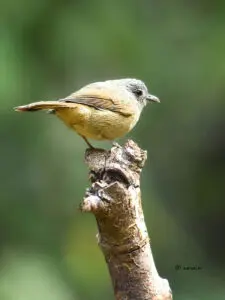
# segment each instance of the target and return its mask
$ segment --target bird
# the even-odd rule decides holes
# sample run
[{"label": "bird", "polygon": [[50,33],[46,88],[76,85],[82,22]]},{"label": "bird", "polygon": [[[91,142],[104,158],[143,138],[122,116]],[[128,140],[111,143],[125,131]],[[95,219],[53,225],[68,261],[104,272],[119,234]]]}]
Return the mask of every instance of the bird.
[{"label": "bird", "polygon": [[21,112],[32,112],[41,110],[45,110],[50,113],[55,115],[85,140],[89,148],[94,148],[88,139],[99,140],[107,140],[112,141],[125,135],[132,130],[137,123],[141,115],[143,109],[148,102],[156,103],[160,102],[159,98],[149,93],[147,88],[144,82],[138,79],[130,78],[125,78],[121,79],[117,79],[91,83],[83,87],[65,98],[53,101],[41,101],[35,102],[25,105],[15,107],[14,110]]}]

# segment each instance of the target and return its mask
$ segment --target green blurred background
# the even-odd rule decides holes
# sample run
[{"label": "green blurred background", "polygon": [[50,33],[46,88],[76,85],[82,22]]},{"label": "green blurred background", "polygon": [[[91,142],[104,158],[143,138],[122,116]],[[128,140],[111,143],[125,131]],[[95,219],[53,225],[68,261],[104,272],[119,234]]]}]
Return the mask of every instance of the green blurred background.
[{"label": "green blurred background", "polygon": [[[27,300],[114,299],[109,276],[103,257],[97,245],[95,236],[97,229],[93,215],[79,213],[78,207],[89,184],[84,158],[85,145],[83,141],[54,117],[44,113],[20,114],[14,112],[12,107],[43,99],[49,100],[64,97],[89,82],[114,78],[134,77],[144,80],[150,91],[161,98],[161,105],[149,105],[142,115],[141,121],[129,136],[118,142],[123,143],[129,137],[135,140],[144,149],[148,150],[148,159],[142,175],[143,205],[157,268],[161,276],[169,280],[175,299],[186,300],[213,299],[225,299],[225,206],[224,202],[225,170],[225,18],[225,1],[160,1],[150,1],[118,0],[112,1],[6,0],[1,3],[0,20],[0,70],[1,132],[0,162],[1,166],[0,219],[0,300]],[[109,143],[93,143],[98,146],[109,148]],[[193,266],[201,270],[183,270]]]}]

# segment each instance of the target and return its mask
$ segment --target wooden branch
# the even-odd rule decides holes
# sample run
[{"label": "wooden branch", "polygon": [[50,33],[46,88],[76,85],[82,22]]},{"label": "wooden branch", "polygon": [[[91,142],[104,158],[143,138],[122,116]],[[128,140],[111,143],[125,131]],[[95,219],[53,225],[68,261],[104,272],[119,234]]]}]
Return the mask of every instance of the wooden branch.
[{"label": "wooden branch", "polygon": [[91,188],[87,191],[81,207],[82,211],[91,212],[95,215],[98,227],[98,241],[106,260],[114,288],[115,298],[119,300],[155,300],[172,299],[172,294],[167,280],[159,277],[153,258],[147,230],[144,219],[141,201],[140,178],[140,174],[147,158],[147,153],[139,148],[133,141],[129,140],[124,146],[114,145],[110,151],[106,151],[101,149],[87,149],[85,156],[85,160],[90,170],[90,178],[92,182]]}]

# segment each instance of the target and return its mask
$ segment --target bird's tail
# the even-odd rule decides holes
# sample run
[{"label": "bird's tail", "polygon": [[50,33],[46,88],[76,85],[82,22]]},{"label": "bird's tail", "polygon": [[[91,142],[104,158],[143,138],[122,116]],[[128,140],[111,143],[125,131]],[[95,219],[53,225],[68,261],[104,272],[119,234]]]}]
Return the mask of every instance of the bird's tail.
[{"label": "bird's tail", "polygon": [[54,110],[58,108],[68,107],[70,106],[68,103],[56,101],[40,101],[38,102],[34,102],[26,105],[15,107],[14,110],[17,111],[21,112],[26,111],[30,111],[47,110],[52,109]]}]

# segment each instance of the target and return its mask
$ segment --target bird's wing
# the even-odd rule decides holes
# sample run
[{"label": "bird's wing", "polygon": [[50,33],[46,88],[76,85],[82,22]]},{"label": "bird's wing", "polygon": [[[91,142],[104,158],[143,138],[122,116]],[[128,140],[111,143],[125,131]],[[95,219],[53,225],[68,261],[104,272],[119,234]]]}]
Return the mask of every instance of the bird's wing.
[{"label": "bird's wing", "polygon": [[86,105],[94,108],[98,110],[107,110],[118,113],[127,117],[131,116],[133,112],[128,112],[126,108],[126,111],[116,100],[109,96],[110,92],[111,91],[104,91],[104,92],[100,89],[96,88],[96,89],[92,88],[89,92],[89,89],[84,92],[81,90],[75,93],[74,93],[67,97],[58,101],[62,102],[71,103],[76,103]]}]

